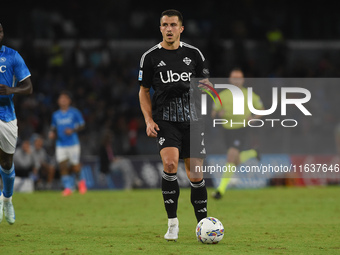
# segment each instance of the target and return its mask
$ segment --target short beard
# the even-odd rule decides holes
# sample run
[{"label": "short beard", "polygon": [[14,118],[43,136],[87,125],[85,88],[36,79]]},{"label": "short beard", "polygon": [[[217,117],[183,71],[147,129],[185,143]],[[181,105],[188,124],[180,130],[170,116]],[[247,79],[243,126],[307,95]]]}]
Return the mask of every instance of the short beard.
[{"label": "short beard", "polygon": [[172,41],[168,42],[170,41],[165,41],[169,47],[170,46],[173,45],[175,41]]}]

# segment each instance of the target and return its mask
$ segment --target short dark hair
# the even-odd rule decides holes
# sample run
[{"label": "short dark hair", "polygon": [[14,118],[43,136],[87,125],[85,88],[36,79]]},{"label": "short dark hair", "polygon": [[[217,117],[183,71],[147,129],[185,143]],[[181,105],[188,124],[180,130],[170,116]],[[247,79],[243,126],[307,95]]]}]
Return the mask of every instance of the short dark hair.
[{"label": "short dark hair", "polygon": [[235,67],[231,69],[229,73],[229,75],[233,72],[241,72],[244,76],[244,74],[243,70],[239,67]]},{"label": "short dark hair", "polygon": [[68,96],[72,102],[72,93],[70,91],[66,90],[62,90],[59,94],[59,96],[64,95]]},{"label": "short dark hair", "polygon": [[183,17],[181,13],[181,12],[178,11],[174,9],[168,9],[170,10],[166,10],[162,12],[161,17],[162,18],[164,16],[172,17],[173,16],[177,16],[179,21],[180,21],[182,25],[183,23]]},{"label": "short dark hair", "polygon": [[234,71],[238,71],[243,73],[243,70],[239,67],[235,67],[231,69],[230,73]]}]

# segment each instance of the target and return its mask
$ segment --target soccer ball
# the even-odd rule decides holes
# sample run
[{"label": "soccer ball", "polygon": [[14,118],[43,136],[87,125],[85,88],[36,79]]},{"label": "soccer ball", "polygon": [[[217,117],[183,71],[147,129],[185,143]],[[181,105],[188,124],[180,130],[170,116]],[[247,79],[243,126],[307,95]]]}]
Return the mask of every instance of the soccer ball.
[{"label": "soccer ball", "polygon": [[217,218],[212,217],[208,217],[203,219],[197,224],[196,230],[196,234],[198,241],[199,241],[206,244],[216,244],[223,239],[224,233],[224,228],[222,224]]}]

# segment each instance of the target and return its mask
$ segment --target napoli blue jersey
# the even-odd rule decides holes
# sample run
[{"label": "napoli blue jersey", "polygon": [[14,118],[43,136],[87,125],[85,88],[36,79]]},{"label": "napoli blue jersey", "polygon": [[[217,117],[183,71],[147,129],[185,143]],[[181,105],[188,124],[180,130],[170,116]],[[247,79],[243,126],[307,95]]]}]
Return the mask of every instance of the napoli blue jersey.
[{"label": "napoli blue jersey", "polygon": [[71,107],[65,112],[59,110],[53,113],[52,120],[52,128],[55,128],[57,135],[56,147],[57,146],[70,146],[74,145],[79,144],[79,140],[78,136],[76,132],[69,135],[65,134],[65,129],[68,128],[74,129],[85,124],[84,120],[80,111],[73,107]]},{"label": "napoli blue jersey", "polygon": [[[10,87],[15,87],[18,81],[20,82],[24,80],[31,75],[23,59],[18,52],[6,46],[2,46],[0,50],[0,84],[6,85]],[[9,95],[0,95],[0,119],[6,122],[12,121],[16,118],[13,101],[13,94]]]}]

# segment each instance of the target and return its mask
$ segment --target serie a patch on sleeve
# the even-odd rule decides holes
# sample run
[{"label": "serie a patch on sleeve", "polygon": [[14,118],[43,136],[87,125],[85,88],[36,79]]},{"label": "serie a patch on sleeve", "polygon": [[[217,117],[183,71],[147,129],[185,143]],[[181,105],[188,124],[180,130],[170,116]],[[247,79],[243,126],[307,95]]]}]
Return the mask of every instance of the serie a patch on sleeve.
[{"label": "serie a patch on sleeve", "polygon": [[143,72],[141,69],[139,72],[138,80],[141,81],[142,81]]}]

